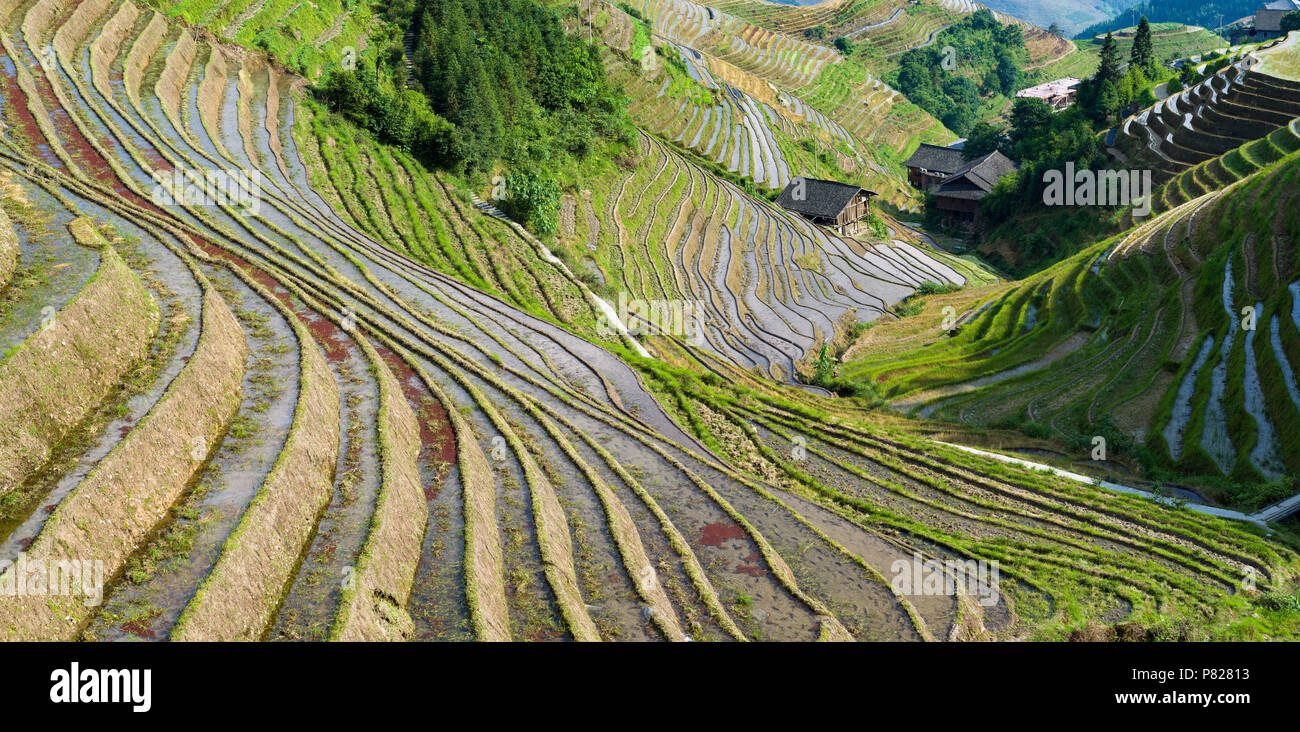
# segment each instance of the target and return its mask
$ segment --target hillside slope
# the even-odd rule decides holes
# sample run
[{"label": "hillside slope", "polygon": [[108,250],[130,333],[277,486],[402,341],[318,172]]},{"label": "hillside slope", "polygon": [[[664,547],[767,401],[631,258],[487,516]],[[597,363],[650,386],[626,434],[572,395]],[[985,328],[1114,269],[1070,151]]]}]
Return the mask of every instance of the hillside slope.
[{"label": "hillside slope", "polygon": [[[1017,465],[997,463],[927,439],[914,423],[754,374],[702,349],[647,358],[570,268],[444,172],[432,171],[312,102],[306,81],[260,51],[222,42],[130,0],[0,0],[3,203],[19,252],[0,321],[3,343],[21,342],[42,326],[40,303],[73,301],[102,261],[158,304],[158,326],[140,363],[111,395],[85,394],[102,406],[0,502],[0,558],[104,557],[109,578],[102,607],[71,597],[27,598],[0,606],[0,638],[24,640],[122,639],[655,640],[910,640],[1062,639],[1091,623],[1140,622],[1153,639],[1263,638],[1295,635],[1294,617],[1271,615],[1262,597],[1239,590],[1244,573],[1258,579],[1260,591],[1292,591],[1300,557],[1282,534]],[[648,200],[596,220],[635,257],[627,288],[671,298],[690,290],[721,305],[791,304],[802,286],[808,321],[860,304],[872,271],[912,282],[941,265],[906,247],[838,241],[748,196],[646,133],[637,143],[644,162],[607,175],[620,191]],[[891,581],[898,563],[955,558],[999,562],[1000,572],[948,593],[900,591]],[[752,268],[740,280],[702,289],[741,268],[701,270],[693,246],[713,247],[726,230],[764,232],[733,248]],[[1242,241],[1241,290],[1280,306],[1265,247]],[[669,230],[691,233],[676,250],[634,245]],[[740,317],[717,326],[723,340],[757,321]],[[1220,251],[1208,237],[1188,250],[1212,263]],[[236,178],[220,191],[204,186],[208,174]],[[914,289],[895,281],[878,300]],[[77,317],[63,326],[104,332]]]},{"label": "hillside slope", "polygon": [[[901,408],[979,424],[1037,424],[1055,432],[1085,455],[1092,435],[1105,435],[1132,462],[1152,471],[1227,478],[1203,484],[1210,497],[1254,507],[1296,491],[1287,478],[1300,471],[1294,442],[1300,410],[1290,375],[1300,360],[1295,309],[1298,276],[1294,246],[1300,223],[1296,213],[1300,139],[1291,125],[1162,186],[1156,208],[1165,212],[1009,288],[931,299],[922,315],[872,330],[849,350],[847,371],[856,378],[878,381]],[[934,324],[945,304],[963,313],[958,335],[948,336]]]}]

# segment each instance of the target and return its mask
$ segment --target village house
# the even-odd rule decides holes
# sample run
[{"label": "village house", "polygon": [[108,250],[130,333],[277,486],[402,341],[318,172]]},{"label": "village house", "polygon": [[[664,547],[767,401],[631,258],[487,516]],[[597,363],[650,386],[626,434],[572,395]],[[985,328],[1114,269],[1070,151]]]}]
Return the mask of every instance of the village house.
[{"label": "village house", "polygon": [[854,185],[834,181],[796,177],[789,182],[775,202],[783,208],[799,214],[819,225],[830,227],[842,235],[856,235],[861,229],[863,220],[869,213],[870,200],[876,193]]},{"label": "village house", "polygon": [[961,148],[952,146],[944,147],[922,143],[904,164],[908,171],[908,180],[913,187],[927,191],[937,188],[944,180],[966,165]]},{"label": "village house", "polygon": [[970,161],[951,175],[933,191],[933,201],[935,208],[941,212],[946,225],[955,227],[976,228],[980,225],[979,201],[991,193],[998,180],[1017,168],[1017,164],[997,150]]},{"label": "village house", "polygon": [[1074,101],[1081,83],[1080,78],[1066,77],[1020,90],[1016,94],[1016,98],[1033,98],[1043,100],[1056,111],[1060,111],[1069,107]]},{"label": "village house", "polygon": [[1257,9],[1254,18],[1254,25],[1257,36],[1252,40],[1264,40],[1281,35],[1281,20],[1289,12],[1300,11],[1300,0],[1274,0]]}]

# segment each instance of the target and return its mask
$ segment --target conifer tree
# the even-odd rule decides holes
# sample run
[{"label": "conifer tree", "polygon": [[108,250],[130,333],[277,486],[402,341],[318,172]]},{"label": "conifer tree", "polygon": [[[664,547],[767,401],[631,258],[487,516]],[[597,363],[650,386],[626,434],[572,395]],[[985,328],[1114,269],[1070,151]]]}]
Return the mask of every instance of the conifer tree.
[{"label": "conifer tree", "polygon": [[1109,81],[1113,84],[1117,84],[1121,76],[1119,69],[1119,52],[1112,33],[1107,33],[1101,51],[1098,69],[1094,78],[1099,82]]},{"label": "conifer tree", "polygon": [[1139,22],[1130,55],[1130,65],[1145,72],[1155,67],[1155,60],[1150,25],[1147,18],[1143,16]]}]

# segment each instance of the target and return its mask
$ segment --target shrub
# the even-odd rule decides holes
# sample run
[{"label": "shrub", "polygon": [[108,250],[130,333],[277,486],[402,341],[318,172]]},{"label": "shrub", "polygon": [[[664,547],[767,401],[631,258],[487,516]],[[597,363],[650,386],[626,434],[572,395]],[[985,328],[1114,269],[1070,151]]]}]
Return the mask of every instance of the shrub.
[{"label": "shrub", "polygon": [[867,223],[873,235],[877,239],[886,239],[889,235],[889,231],[883,220],[872,211],[866,218]]},{"label": "shrub", "polygon": [[558,223],[558,212],[561,193],[560,187],[555,181],[532,169],[511,171],[506,177],[507,196],[503,208],[514,219],[537,234],[549,234],[556,231]]},{"label": "shrub", "polygon": [[921,296],[939,294],[945,294],[958,291],[962,286],[954,283],[939,283],[931,281],[925,281],[920,284],[912,295],[917,297]]},{"label": "shrub", "polygon": [[630,16],[644,23],[648,23],[647,18],[635,7],[625,2],[619,2],[618,7]]},{"label": "shrub", "polygon": [[1300,594],[1291,594],[1275,591],[1266,594],[1259,598],[1257,604],[1266,609],[1279,612],[1287,612],[1289,613],[1300,612]]}]

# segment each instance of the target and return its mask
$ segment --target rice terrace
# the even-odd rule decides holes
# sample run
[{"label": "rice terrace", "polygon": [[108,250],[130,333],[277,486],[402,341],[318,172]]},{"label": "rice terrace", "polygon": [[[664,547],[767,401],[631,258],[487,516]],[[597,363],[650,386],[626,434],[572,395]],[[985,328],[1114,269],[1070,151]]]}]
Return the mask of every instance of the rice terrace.
[{"label": "rice terrace", "polygon": [[1076,39],[967,0],[617,0],[0,0],[0,639],[8,641],[1282,641],[1300,634],[1300,11],[1274,31],[1259,20],[1218,27],[1117,15],[1112,29]]}]

